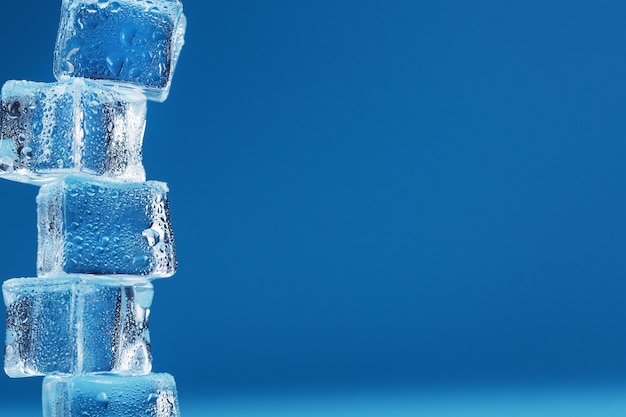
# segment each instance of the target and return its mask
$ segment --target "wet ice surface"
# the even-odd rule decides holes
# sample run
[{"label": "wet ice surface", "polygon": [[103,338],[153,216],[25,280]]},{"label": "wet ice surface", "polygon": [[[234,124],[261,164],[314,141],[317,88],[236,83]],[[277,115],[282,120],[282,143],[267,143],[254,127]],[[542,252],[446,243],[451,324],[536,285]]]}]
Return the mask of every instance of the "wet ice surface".
[{"label": "wet ice surface", "polygon": [[1,119],[0,140],[0,177],[24,182],[43,183],[68,174],[80,172],[118,180],[135,181],[145,181],[145,173],[142,164],[142,144],[145,125],[146,101],[143,95],[131,91],[107,88],[98,83],[77,79],[56,83],[44,83],[25,81],[8,81],[3,85],[0,112]]},{"label": "wet ice surface", "polygon": [[7,310],[7,324],[5,350],[5,372],[12,377],[24,377],[58,373],[67,374],[80,374],[88,372],[111,372],[145,374],[151,371],[151,354],[148,327],[148,317],[153,295],[153,288],[149,281],[129,278],[122,279],[82,276],[67,276],[62,278],[24,278],[7,280],[3,285],[3,295]]},{"label": "wet ice surface", "polygon": [[85,177],[67,177],[60,181],[42,186],[37,198],[38,216],[38,276],[51,276],[72,273],[141,275],[150,278],[168,277],[174,274],[176,267],[174,241],[170,221],[167,195],[168,189],[165,183],[154,181],[135,183],[120,183],[100,181]]},{"label": "wet ice surface", "polygon": [[169,92],[172,77],[183,43],[186,21],[180,0],[121,0],[117,1],[97,0],[63,0],[61,19],[55,52],[54,73],[57,78],[80,77],[124,83],[143,89],[149,99],[159,101],[165,100]]},{"label": "wet ice surface", "polygon": [[180,417],[177,392],[174,379],[170,374],[161,373],[142,376],[122,377],[115,375],[97,375],[62,377],[45,377],[43,384],[42,397],[44,417],[118,417],[122,416],[145,417]]}]

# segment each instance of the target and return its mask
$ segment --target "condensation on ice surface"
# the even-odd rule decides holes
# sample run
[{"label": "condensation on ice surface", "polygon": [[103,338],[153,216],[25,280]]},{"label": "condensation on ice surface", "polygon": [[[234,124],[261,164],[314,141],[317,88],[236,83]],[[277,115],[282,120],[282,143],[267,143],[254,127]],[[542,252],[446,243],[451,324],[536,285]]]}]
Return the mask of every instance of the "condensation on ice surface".
[{"label": "condensation on ice surface", "polygon": [[66,276],[50,278],[22,278],[7,280],[3,285],[3,295],[7,310],[4,371],[11,377],[23,377],[54,374],[83,374],[89,372],[111,372],[142,375],[150,372],[152,362],[148,324],[148,319],[154,288],[146,279],[81,276]]},{"label": "condensation on ice surface", "polygon": [[69,174],[80,172],[117,180],[132,181],[145,181],[145,173],[142,163],[142,147],[146,114],[146,98],[137,92],[106,87],[99,83],[81,79],[72,79],[57,83],[44,83],[25,81],[7,81],[2,88],[0,110],[1,119],[0,140],[0,177],[24,182],[44,183]]},{"label": "condensation on ice surface", "polygon": [[144,376],[125,377],[116,375],[93,375],[70,377],[61,377],[49,376],[44,379],[43,386],[43,417],[120,417],[124,416],[143,417],[180,417],[177,391],[174,378],[170,375],[165,373],[152,373]]},{"label": "condensation on ice surface", "polygon": [[54,74],[59,80],[71,77],[82,77],[114,83],[123,83],[142,89],[148,98],[157,101],[165,101],[169,92],[172,78],[184,41],[186,22],[181,2],[177,0],[121,0],[117,1],[97,0],[63,0],[61,18],[54,56]]},{"label": "condensation on ice surface", "polygon": [[150,278],[169,277],[175,273],[176,265],[174,239],[170,221],[167,184],[156,181],[126,183],[95,180],[91,178],[74,176],[65,178],[57,182],[42,186],[37,197],[38,217],[38,276],[79,273],[94,274],[117,274],[140,275]]}]

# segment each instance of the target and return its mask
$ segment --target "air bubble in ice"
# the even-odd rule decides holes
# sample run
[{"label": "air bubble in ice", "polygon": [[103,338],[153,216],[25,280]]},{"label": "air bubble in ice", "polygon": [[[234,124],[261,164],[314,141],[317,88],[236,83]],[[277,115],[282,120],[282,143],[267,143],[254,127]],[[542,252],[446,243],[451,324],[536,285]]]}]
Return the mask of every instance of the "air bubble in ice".
[{"label": "air bubble in ice", "polygon": [[116,13],[120,11],[121,7],[121,5],[117,2],[111,2],[109,5],[109,9],[112,13]]}]

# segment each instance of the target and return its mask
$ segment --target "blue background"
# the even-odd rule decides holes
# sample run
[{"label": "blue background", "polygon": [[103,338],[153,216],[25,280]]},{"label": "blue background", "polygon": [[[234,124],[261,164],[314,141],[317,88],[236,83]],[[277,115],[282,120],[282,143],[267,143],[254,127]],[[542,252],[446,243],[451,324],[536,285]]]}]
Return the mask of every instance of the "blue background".
[{"label": "blue background", "polygon": [[[523,384],[531,386],[621,384],[626,382],[626,8],[623,1],[411,1],[407,0],[225,1],[184,0],[189,29],[168,101],[149,105],[143,159],[149,178],[168,182],[180,270],[173,278],[156,282],[151,321],[154,370],[173,373],[183,398],[216,393],[360,388],[497,386]],[[52,82],[52,57],[61,1],[37,2],[5,2],[2,6],[0,81],[17,79]],[[4,181],[0,185],[0,229],[3,235],[0,279],[34,275],[36,259],[36,187]],[[39,401],[40,379],[11,380],[3,374],[0,378],[1,401]]]}]

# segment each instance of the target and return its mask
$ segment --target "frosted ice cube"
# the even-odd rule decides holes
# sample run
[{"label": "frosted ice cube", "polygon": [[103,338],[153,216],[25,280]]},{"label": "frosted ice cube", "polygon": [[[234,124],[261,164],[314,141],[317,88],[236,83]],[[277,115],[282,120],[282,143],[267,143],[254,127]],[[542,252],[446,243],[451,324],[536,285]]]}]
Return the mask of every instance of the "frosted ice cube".
[{"label": "frosted ice cube", "polygon": [[42,186],[37,197],[38,213],[38,276],[51,276],[70,273],[143,275],[149,278],[166,277],[173,275],[176,268],[174,241],[170,221],[167,195],[168,189],[165,183],[154,181],[135,183],[125,183],[97,180],[90,177],[78,177],[74,176]]},{"label": "frosted ice cube", "polygon": [[51,374],[80,374],[88,372],[112,372],[136,374],[145,374],[151,371],[151,354],[148,327],[148,316],[153,294],[153,287],[149,281],[142,279],[78,276],[68,276],[60,278],[19,278],[6,281],[2,287],[7,313],[4,371],[11,377],[24,377]]},{"label": "frosted ice cube", "polygon": [[180,0],[63,0],[61,16],[54,56],[54,73],[58,80],[70,77],[82,77],[120,83],[125,83],[143,89],[149,100],[164,101],[168,95],[173,74],[184,40],[186,21]]},{"label": "frosted ice cube", "polygon": [[57,83],[44,83],[24,81],[9,81],[4,84],[1,94],[0,165],[0,177],[24,182],[41,183],[75,172],[83,172],[122,180],[145,181],[145,172],[141,161],[143,136],[145,127],[146,101],[142,94],[106,88],[99,83],[78,79]]},{"label": "frosted ice cube", "polygon": [[44,379],[42,392],[43,412],[43,417],[119,417],[123,416],[142,417],[180,417],[177,391],[174,378],[166,373],[152,373],[144,376],[92,375],[67,377],[49,376]]}]

